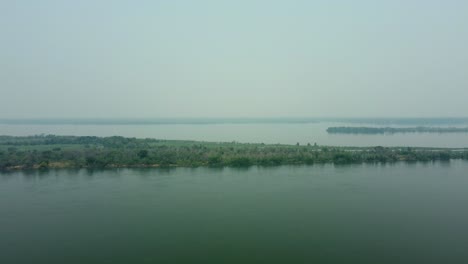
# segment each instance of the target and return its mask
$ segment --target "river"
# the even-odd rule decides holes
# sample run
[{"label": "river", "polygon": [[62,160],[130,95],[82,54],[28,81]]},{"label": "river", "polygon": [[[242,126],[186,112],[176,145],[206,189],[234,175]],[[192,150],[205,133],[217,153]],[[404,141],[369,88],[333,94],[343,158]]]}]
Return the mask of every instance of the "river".
[{"label": "river", "polygon": [[468,162],[452,161],[445,163],[410,163],[353,165],[339,166],[329,165],[235,168],[205,168],[77,170],[21,171],[0,174],[0,263],[69,263],[113,263],[374,263],[468,263],[468,211],[465,207],[468,203]]},{"label": "river", "polygon": [[[386,124],[374,123],[321,122],[299,123],[290,122],[254,123],[190,123],[137,124],[130,122],[126,124],[102,121],[102,124],[88,123],[30,123],[0,123],[0,135],[22,136],[44,134],[88,136],[119,136],[143,138],[231,142],[235,141],[244,143],[289,144],[315,144],[333,146],[384,146],[393,147],[397,146],[428,147],[442,147],[455,148],[468,147],[468,133],[413,133],[368,135],[328,134],[325,129],[332,126],[386,126]],[[403,124],[390,124],[394,127],[400,127],[415,126],[415,124]],[[436,123],[423,123],[423,125],[434,126],[443,126]],[[455,124],[460,127],[468,126],[464,124]]]}]

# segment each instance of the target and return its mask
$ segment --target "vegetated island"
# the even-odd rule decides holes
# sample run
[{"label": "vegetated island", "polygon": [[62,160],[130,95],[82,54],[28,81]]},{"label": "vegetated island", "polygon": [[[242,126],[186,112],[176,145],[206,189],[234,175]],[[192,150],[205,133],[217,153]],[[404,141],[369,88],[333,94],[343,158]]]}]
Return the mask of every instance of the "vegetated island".
[{"label": "vegetated island", "polygon": [[328,133],[335,134],[384,134],[407,133],[468,133],[468,127],[463,128],[455,127],[425,127],[419,126],[421,127],[404,127],[400,128],[390,127],[329,127],[327,130]]},{"label": "vegetated island", "polygon": [[24,137],[0,136],[0,170],[63,168],[109,168],[132,167],[172,167],[221,166],[244,167],[254,165],[270,166],[279,165],[336,163],[334,164],[391,162],[402,161],[429,161],[457,159],[463,159],[468,160],[468,149],[412,148],[358,147],[341,147],[319,146],[315,144],[300,145],[266,144],[261,143],[257,144],[230,142],[221,143],[174,140],[142,139],[115,136],[111,137],[38,135]]}]

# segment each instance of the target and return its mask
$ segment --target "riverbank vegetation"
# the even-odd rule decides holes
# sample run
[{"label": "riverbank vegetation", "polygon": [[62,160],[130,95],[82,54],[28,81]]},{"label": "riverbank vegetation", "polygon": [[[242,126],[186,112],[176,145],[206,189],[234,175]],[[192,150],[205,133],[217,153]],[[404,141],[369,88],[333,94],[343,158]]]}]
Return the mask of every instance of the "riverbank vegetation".
[{"label": "riverbank vegetation", "polygon": [[407,133],[468,133],[468,127],[463,128],[457,127],[404,127],[400,128],[390,127],[329,127],[327,130],[328,133],[335,134],[384,134]]},{"label": "riverbank vegetation", "polygon": [[328,163],[342,164],[353,163],[366,163],[408,161],[429,161],[457,159],[468,159],[468,149],[398,148],[372,147],[357,148],[308,145],[256,144],[229,142],[220,143],[210,142],[128,138],[116,136],[112,137],[105,137],[40,135],[24,137],[0,136],[0,170],[27,169],[65,168],[94,168],[182,166],[186,167],[205,166],[225,166],[242,167],[254,165],[270,166],[275,165]]}]

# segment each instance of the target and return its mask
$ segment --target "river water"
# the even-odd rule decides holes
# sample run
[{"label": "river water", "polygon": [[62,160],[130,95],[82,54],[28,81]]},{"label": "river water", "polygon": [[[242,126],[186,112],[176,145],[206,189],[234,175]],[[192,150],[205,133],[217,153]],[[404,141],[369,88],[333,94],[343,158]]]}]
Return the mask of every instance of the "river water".
[{"label": "river water", "polygon": [[330,165],[234,168],[125,169],[96,171],[86,170],[60,170],[0,173],[0,263],[88,263],[335,263],[468,263],[468,192],[468,162],[452,161],[447,163],[398,163],[389,165],[354,165],[338,166]]},{"label": "river water", "polygon": [[[363,135],[337,134],[327,134],[326,129],[331,126],[386,126],[373,124],[357,123],[350,123],[317,122],[313,123],[239,123],[179,124],[103,124],[8,124],[0,123],[0,135],[7,135],[20,136],[44,134],[88,136],[119,136],[145,138],[230,142],[234,141],[246,143],[289,144],[315,144],[333,146],[401,146],[424,147],[447,147],[451,148],[468,147],[468,133],[415,133],[393,134]],[[399,124],[392,127],[409,126]]]}]

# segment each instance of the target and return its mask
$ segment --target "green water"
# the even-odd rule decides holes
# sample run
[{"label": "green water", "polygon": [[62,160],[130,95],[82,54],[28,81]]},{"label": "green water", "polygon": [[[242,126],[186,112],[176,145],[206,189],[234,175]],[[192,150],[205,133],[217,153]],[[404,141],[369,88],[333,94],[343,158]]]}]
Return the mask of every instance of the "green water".
[{"label": "green water", "polygon": [[400,163],[391,165],[311,166],[290,166],[266,168],[232,169],[189,168],[163,169],[86,171],[61,170],[42,172],[17,172],[0,174],[0,263],[275,263],[468,263],[468,162],[453,161],[449,163]]}]

